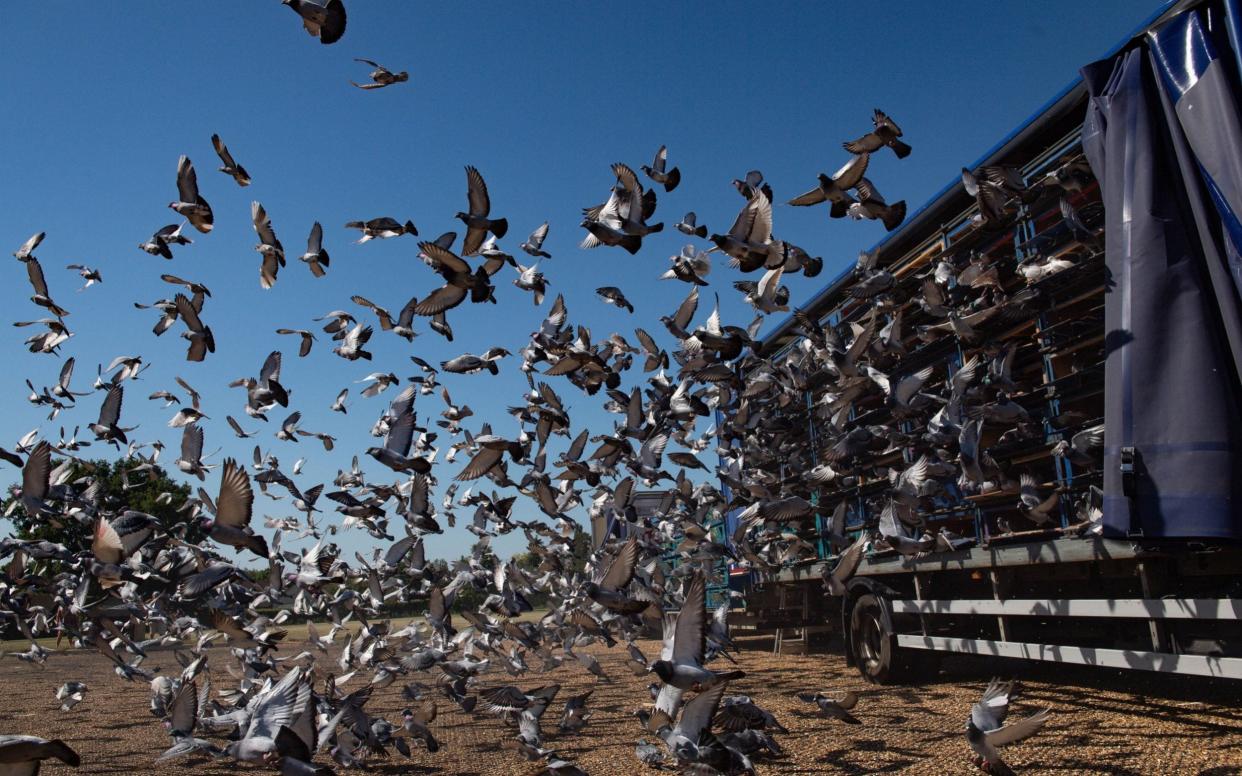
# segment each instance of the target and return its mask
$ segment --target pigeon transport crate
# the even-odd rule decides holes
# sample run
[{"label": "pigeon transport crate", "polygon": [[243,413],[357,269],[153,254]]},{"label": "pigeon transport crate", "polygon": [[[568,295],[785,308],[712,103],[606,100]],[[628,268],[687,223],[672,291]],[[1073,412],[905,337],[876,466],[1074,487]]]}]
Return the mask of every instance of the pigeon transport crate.
[{"label": "pigeon transport crate", "polygon": [[[985,421],[979,447],[1014,486],[1020,474],[1032,476],[1042,497],[1058,494],[1042,522],[1028,517],[1013,486],[963,493],[952,480],[918,500],[919,525],[906,527],[910,537],[948,537],[937,549],[906,558],[874,541],[841,597],[826,595],[823,577],[838,561],[824,536],[832,512],[843,504],[848,539],[875,527],[892,491],[886,472],[911,466],[931,412],[897,417],[876,390],[855,401],[845,428],[884,427],[888,436],[828,485],[791,491],[818,506],[818,516],[790,525],[815,553],[734,566],[729,581],[746,603],[732,618],[778,634],[827,630],[840,637],[847,659],[870,682],[900,682],[948,652],[1237,679],[1242,678],[1242,508],[1225,503],[1226,528],[1178,527],[1158,500],[1143,500],[1143,444],[1118,448],[1115,422],[1128,395],[1109,386],[1121,383],[1108,370],[1125,348],[1159,347],[1115,328],[1108,309],[1141,292],[1125,251],[1109,228],[1109,204],[1130,201],[1131,189],[1103,188],[1087,158],[1099,138],[1132,149],[1140,147],[1139,130],[1114,117],[1103,123],[1096,79],[1116,91],[1127,66],[1146,68],[1149,104],[1159,110],[1157,78],[1160,66],[1198,67],[1200,82],[1208,82],[1212,66],[1237,68],[1236,4],[1218,2],[1170,3],[969,168],[1001,165],[1018,171],[1029,187],[1057,172],[1078,171],[1075,185],[1018,205],[1001,223],[979,217],[976,201],[956,179],[875,248],[878,264],[896,278],[887,309],[848,294],[855,277],[849,269],[800,308],[848,343],[873,313],[881,327],[899,312],[905,317],[900,376],[932,366],[924,391],[936,394],[971,357],[978,356],[981,375],[1004,348],[1014,347],[1010,376],[1018,388],[1009,395],[1031,418],[1026,424]],[[964,342],[950,332],[919,338],[920,328],[943,322],[917,304],[924,279],[947,257],[961,270],[971,258],[999,268],[999,295],[1011,300],[1031,288],[1037,298],[983,324],[978,342]],[[832,375],[809,375],[805,404],[784,410],[820,464],[841,433],[831,427]],[[1109,418],[1103,468],[1054,454],[1057,444]],[[773,364],[801,357],[799,323],[791,316],[764,339],[763,350]],[[1225,181],[1208,179],[1198,215],[1220,213],[1224,225],[1212,239],[1231,239]],[[1167,56],[1169,41],[1193,47],[1202,28],[1221,56]],[[1021,267],[1051,257],[1068,259],[1073,266],[1029,282]],[[1201,93],[1195,107],[1213,117],[1229,113],[1236,129],[1238,105]],[[1178,150],[1166,144],[1132,158],[1107,157],[1110,165],[1158,166],[1160,156]],[[1212,149],[1241,170],[1242,142]],[[1194,141],[1195,129],[1178,106],[1181,130]],[[1211,262],[1206,236],[1193,259]],[[1166,185],[1160,169],[1151,170],[1157,193]],[[1213,299],[1203,272],[1198,293]],[[739,509],[729,514],[728,532],[735,530]],[[1079,511],[1094,509],[1098,521],[1084,520]],[[1202,160],[1189,174],[1209,174]]]}]

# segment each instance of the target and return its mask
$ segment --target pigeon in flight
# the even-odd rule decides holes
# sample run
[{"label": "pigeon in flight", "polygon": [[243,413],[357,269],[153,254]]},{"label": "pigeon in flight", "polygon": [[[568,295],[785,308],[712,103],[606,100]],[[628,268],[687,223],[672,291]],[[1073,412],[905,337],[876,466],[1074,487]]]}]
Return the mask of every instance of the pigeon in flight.
[{"label": "pigeon in flight", "polygon": [[634,311],[634,307],[619,288],[611,286],[606,286],[595,289],[595,293],[606,303],[626,310],[632,314]]},{"label": "pigeon in flight", "polygon": [[407,71],[394,72],[372,60],[355,57],[355,61],[369,65],[375,69],[370,73],[371,83],[363,84],[351,81],[351,84],[360,89],[371,90],[383,88],[398,83],[408,81],[409,77]]},{"label": "pigeon in flight", "polygon": [[222,163],[219,171],[231,176],[242,187],[249,186],[251,179],[245,168],[236,162],[218,134],[213,134],[211,138],[213,146]]},{"label": "pigeon in flight", "polygon": [[642,170],[650,179],[663,185],[666,192],[671,192],[679,185],[681,177],[679,169],[675,166],[666,172],[667,162],[667,147],[662,145],[656,153],[652,165],[643,165]]},{"label": "pigeon in flight", "polygon": [[82,264],[74,264],[69,264],[66,268],[78,271],[80,277],[86,281],[84,285],[78,289],[79,293],[87,288],[96,283],[102,283],[102,278],[99,270]]},{"label": "pigeon in flight", "polygon": [[244,468],[232,458],[224,460],[218,495],[214,503],[200,487],[199,496],[205,507],[214,514],[214,519],[203,514],[199,519],[200,526],[212,540],[239,550],[248,549],[265,560],[269,555],[268,545],[263,536],[256,534],[250,526],[253,509],[254,496],[249,477]]},{"label": "pigeon in flight", "polygon": [[277,328],[274,333],[282,335],[297,335],[301,338],[299,348],[299,357],[305,357],[310,353],[315,337],[313,333],[307,330],[299,329]]},{"label": "pigeon in flight", "polygon": [[858,195],[858,200],[848,206],[847,214],[856,220],[880,220],[888,231],[892,231],[898,228],[905,218],[906,212],[906,204],[904,200],[888,205],[874,185],[865,177],[860,180],[855,189]]},{"label": "pigeon in flight", "polygon": [[347,14],[342,0],[327,0],[323,3],[318,0],[281,0],[287,6],[301,17],[306,31],[313,37],[317,37],[324,46],[337,42],[344,34],[347,23]]},{"label": "pigeon in flight", "polygon": [[829,211],[830,218],[844,218],[848,213],[849,206],[855,203],[855,199],[848,193],[848,189],[856,187],[862,180],[869,162],[869,154],[863,153],[854,157],[831,177],[821,173],[818,177],[819,186],[789,201],[788,204],[794,206],[812,206],[826,201],[831,203]]},{"label": "pigeon in flight", "polygon": [[70,747],[59,739],[48,740],[33,736],[15,735],[0,735],[0,764],[8,764],[14,767],[2,769],[17,776],[24,774],[38,775],[42,761],[53,757],[70,766],[76,768],[81,765],[80,756]]},{"label": "pigeon in flight", "polygon": [[706,615],[704,578],[701,572],[695,571],[687,583],[684,603],[676,619],[676,624],[671,641],[666,640],[660,659],[651,665],[650,671],[656,674],[662,682],[682,690],[705,691],[745,676],[743,671],[734,671],[717,673],[704,667]]},{"label": "pigeon in flight", "polygon": [[977,754],[973,762],[983,771],[1001,776],[1010,776],[1014,773],[1002,759],[998,747],[1020,741],[1037,733],[1049,719],[1050,709],[1045,709],[1008,725],[1004,724],[1013,690],[1013,681],[1003,683],[998,679],[993,679],[985,690],[982,699],[974,704],[966,724],[966,737],[971,749]]},{"label": "pigeon in flight", "polygon": [[507,233],[508,223],[504,218],[490,219],[491,206],[489,194],[485,181],[477,169],[472,166],[466,166],[466,173],[468,188],[468,203],[469,207],[467,212],[459,212],[454,216],[468,227],[463,241],[462,256],[474,256],[479,250],[488,232],[500,239]]},{"label": "pigeon in flight", "polygon": [[843,143],[844,149],[853,154],[861,154],[875,152],[886,146],[892,149],[899,159],[904,158],[910,154],[911,150],[910,146],[899,139],[903,134],[899,127],[882,110],[874,109],[873,114],[874,130],[854,141]]},{"label": "pigeon in flight", "polygon": [[138,244],[139,248],[151,255],[158,255],[170,261],[173,257],[170,245],[174,244],[181,245],[191,244],[193,240],[181,234],[181,225],[171,224],[163,227],[154,233],[148,240]]},{"label": "pigeon in flight", "polygon": [[674,228],[688,236],[696,236],[700,238],[707,238],[708,230],[705,225],[698,225],[696,213],[692,211],[686,213],[681,222],[677,223]]},{"label": "pigeon in flight", "polygon": [[260,284],[262,288],[269,289],[273,287],[276,281],[278,272],[286,263],[283,247],[273,230],[270,219],[265,209],[258,201],[253,201],[251,208],[253,226],[260,239],[260,243],[255,248],[263,257],[260,270]]},{"label": "pigeon in flight", "polygon": [[374,239],[386,239],[406,234],[417,236],[418,231],[413,222],[408,219],[404,224],[390,217],[385,216],[363,221],[352,221],[345,224],[346,228],[357,229],[361,231],[362,235],[356,243],[361,244]]},{"label": "pigeon in flight", "polygon": [[13,255],[17,259],[24,262],[33,257],[33,252],[45,238],[46,232],[38,232],[26,240]]},{"label": "pigeon in flight", "polygon": [[199,192],[195,169],[187,156],[183,155],[178,159],[177,178],[178,200],[169,203],[169,207],[185,218],[201,233],[207,233],[212,230],[214,218],[211,207]]},{"label": "pigeon in flight", "polygon": [[550,254],[542,250],[543,243],[546,239],[550,225],[546,221],[531,233],[527,240],[519,246],[523,251],[532,256],[546,258],[551,258]]},{"label": "pigeon in flight", "polygon": [[307,250],[299,259],[306,264],[314,277],[322,277],[326,275],[326,268],[330,263],[330,257],[327,250],[323,248],[322,243],[323,230],[321,225],[317,220],[313,225],[308,237]]}]

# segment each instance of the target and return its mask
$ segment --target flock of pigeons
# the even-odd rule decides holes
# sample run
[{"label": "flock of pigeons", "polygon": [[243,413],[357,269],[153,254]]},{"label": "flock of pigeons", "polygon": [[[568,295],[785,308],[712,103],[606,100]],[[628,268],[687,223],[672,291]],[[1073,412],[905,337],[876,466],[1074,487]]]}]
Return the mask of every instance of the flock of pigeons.
[{"label": "flock of pigeons", "polygon": [[[667,351],[643,328],[596,342],[587,328],[573,325],[560,295],[518,355],[529,389],[510,409],[516,432],[506,437],[451,398],[442,374],[497,373],[508,351],[498,347],[433,365],[413,356],[421,373],[405,385],[395,372],[375,371],[362,395],[397,391],[370,431],[383,441],[365,451],[388,479],[364,474],[357,455],[330,485],[307,487],[258,446],[251,465],[225,459],[216,477],[202,459],[206,416],[199,393],[185,379],[149,397],[178,407],[168,426],[183,429],[176,469],[205,483],[183,506],[184,521],[170,525],[110,498],[75,454],[88,440],[47,441],[34,431],[0,456],[22,472],[10,507],[53,525],[89,526],[87,547],[11,538],[0,539],[0,616],[30,642],[14,659],[41,666],[50,654],[36,639],[49,634],[103,654],[121,680],[151,682],[151,713],[164,722],[171,746],[160,758],[221,757],[270,766],[290,775],[332,773],[319,754],[351,768],[376,757],[437,752],[437,698],[472,714],[500,714],[516,731],[506,744],[553,775],[584,772],[559,757],[541,722],[560,691],[556,684],[526,690],[487,681],[498,669],[516,678],[575,663],[604,682],[611,681],[587,645],[623,646],[635,675],[653,675],[654,706],[636,714],[648,736],[635,749],[641,763],[699,774],[754,773],[753,757],[779,752],[780,723],[754,700],[726,692],[742,672],[709,667],[729,655],[728,600],[709,614],[706,583],[723,558],[762,571],[815,558],[806,528],[824,515],[840,559],[824,578],[827,593],[840,596],[868,549],[912,555],[960,547],[970,539],[925,531],[920,507],[951,495],[1011,493],[1035,525],[1059,522],[1061,492],[1044,495],[1035,476],[1000,466],[982,445],[985,426],[1000,443],[1042,435],[1045,421],[1066,433],[1055,453],[1090,468],[1100,455],[1103,427],[1076,416],[1043,417],[1020,403],[1030,390],[1011,368],[1027,344],[988,337],[1040,305],[1040,282],[1089,258],[1041,250],[1025,260],[977,254],[944,257],[923,276],[898,278],[863,253],[848,292],[868,310],[861,321],[835,328],[795,311],[801,339],[779,358],[762,352],[756,339],[764,315],[789,308],[784,272],[820,273],[822,260],[772,235],[772,187],[754,170],[733,183],[745,201],[727,234],[710,234],[691,211],[674,228],[713,247],[685,247],[664,276],[692,286],[677,311],[659,320],[678,345]],[[547,222],[520,244],[529,268],[499,247],[509,223],[495,216],[484,177],[468,166],[463,242],[452,232],[419,244],[419,256],[439,281],[395,314],[362,297],[351,298],[386,332],[412,341],[417,317],[452,341],[448,312],[463,304],[495,304],[494,277],[508,264],[517,274],[512,282],[542,304],[548,283],[539,269]],[[93,440],[124,449],[124,477],[135,483],[155,472],[162,445],[133,439],[121,420],[124,390],[148,365],[140,356],[121,356],[100,372],[91,391],[73,391],[74,358],[65,359],[57,385],[31,389],[30,401],[56,415],[96,392],[103,395]],[[615,163],[607,200],[583,211],[584,247],[613,246],[637,254],[646,235],[657,231],[655,185],[671,193],[682,177],[662,147],[641,180],[630,166]],[[904,219],[905,203],[887,204],[865,174],[872,152],[911,153],[893,119],[877,109],[870,132],[844,146],[850,161],[789,205],[829,204],[829,216],[879,219],[891,230]],[[1005,167],[963,172],[968,191],[979,200],[978,228],[996,229],[1042,198],[1058,196],[1067,231],[1090,245],[1094,238],[1067,198],[1090,181],[1090,171],[1076,161],[1029,187]],[[1004,725],[1013,685],[994,682],[971,711],[966,738],[986,771],[1009,772],[996,748],[1036,733],[1047,711]],[[204,313],[210,289],[166,273],[177,294],[142,307],[157,310],[156,337],[181,323],[187,361],[202,361],[216,350]],[[212,230],[214,214],[185,155],[177,164],[175,210],[185,221],[158,229],[140,248],[162,258]],[[42,232],[15,252],[47,317],[15,324],[39,329],[25,343],[31,352],[58,355],[71,335],[37,258]],[[718,307],[695,325],[714,251],[761,279],[733,284],[759,314],[747,328],[722,323]],[[252,377],[240,379],[245,417],[261,421],[290,405],[277,350]],[[337,310],[317,319],[343,360],[367,360],[374,327],[357,312]],[[457,507],[474,509],[465,529],[479,538],[470,557],[448,568],[427,561],[423,537],[454,526]],[[0,763],[34,764],[50,756],[77,766],[80,758],[64,741],[0,735]],[[342,1],[284,0],[324,44],[340,39],[347,21]],[[559,378],[618,416],[612,430],[574,429],[553,381]],[[616,529],[583,570],[574,568],[572,510],[581,506]],[[287,256],[261,203],[251,206],[263,288],[274,287]],[[954,337],[970,355],[951,375],[907,365],[920,345]],[[852,526],[847,493],[885,475],[889,483],[873,505],[880,520]],[[539,563],[534,570],[495,559],[489,540],[519,530]],[[366,711],[372,692],[400,681],[410,705],[397,722]],[[386,217],[348,223],[365,241],[419,234],[413,222]],[[590,691],[564,701],[555,735],[573,735],[591,718]],[[383,544],[368,556],[344,559],[331,536],[357,527]],[[333,623],[291,655],[282,623],[295,616]],[[293,511],[255,526],[255,488],[287,494]],[[837,699],[818,693],[801,696],[828,717],[853,724],[854,694]],[[319,278],[332,266],[317,222],[300,259]],[[154,646],[173,647],[184,670],[157,676],[142,665]],[[426,615],[397,631],[384,622],[385,607],[424,601]],[[280,421],[278,440],[316,437],[331,452],[335,439],[304,428],[296,410]],[[1099,492],[1090,488],[1076,503],[1085,534],[1098,530]],[[663,502],[653,518],[639,518],[633,497],[638,488],[662,488]],[[221,171],[245,187],[251,176],[214,135]],[[420,425],[415,401],[439,394],[437,432]],[[726,495],[699,474],[705,450],[717,454]],[[56,694],[66,712],[86,697],[86,685],[70,680]],[[661,652],[653,661],[634,643],[649,629],[664,634]],[[437,473],[459,456],[466,460],[436,504]],[[308,357],[317,338],[309,329],[281,329]],[[371,89],[404,81],[408,76],[374,66]],[[550,603],[542,620],[519,621],[536,593]],[[742,510],[731,537],[710,530],[723,513]],[[601,287],[600,300],[634,312],[621,288]],[[214,687],[208,662],[224,664],[234,683]],[[553,435],[573,440],[550,462],[545,445]],[[247,557],[269,569],[262,582],[241,567]],[[89,286],[102,280],[98,270],[71,264]],[[316,542],[301,552],[281,548],[283,538]],[[192,524],[211,540],[196,545],[185,537]],[[646,379],[625,391],[622,379],[634,369]],[[237,437],[253,436],[230,414],[226,421]],[[459,607],[463,590],[481,605]],[[331,408],[345,413],[346,388]],[[322,516],[331,501],[340,523]],[[223,637],[229,651],[205,649]],[[819,443],[807,444],[812,418]]]}]

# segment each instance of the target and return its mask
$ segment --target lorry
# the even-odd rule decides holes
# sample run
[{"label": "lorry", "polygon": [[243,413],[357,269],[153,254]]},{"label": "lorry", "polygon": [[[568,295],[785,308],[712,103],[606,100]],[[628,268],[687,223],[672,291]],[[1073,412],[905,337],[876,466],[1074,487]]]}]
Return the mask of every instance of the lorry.
[{"label": "lorry", "polygon": [[[881,322],[904,314],[904,371],[931,367],[945,381],[974,356],[986,363],[1008,349],[1013,380],[1022,387],[1008,397],[1030,417],[1023,434],[1003,434],[1004,424],[984,425],[979,445],[998,467],[1039,494],[1040,521],[1009,486],[985,490],[947,487],[918,501],[918,518],[929,536],[944,537],[937,549],[906,557],[873,541],[840,596],[827,596],[822,578],[840,563],[840,547],[827,540],[832,512],[843,510],[849,538],[874,529],[892,483],[878,471],[912,465],[916,450],[897,441],[876,452],[858,476],[839,477],[812,494],[819,513],[799,534],[816,552],[790,563],[734,565],[729,582],[745,608],[732,618],[776,633],[778,648],[824,632],[839,635],[847,659],[869,682],[899,682],[916,676],[941,655],[956,653],[1242,679],[1242,316],[1242,226],[1242,132],[1239,128],[1239,4],[1233,0],[1168,3],[966,170],[1009,170],[1019,193],[999,217],[957,178],[870,251],[875,265],[895,278]],[[979,343],[947,334],[921,337],[938,320],[919,306],[921,285],[943,265],[997,267],[996,295],[1034,297],[1023,315],[999,316],[983,325]],[[857,276],[847,269],[765,337],[760,348],[769,363],[796,357],[808,318],[847,337],[875,313],[876,302],[850,293]],[[829,460],[835,437],[823,410],[831,381],[824,380],[788,409],[788,421],[804,430],[816,462]],[[887,423],[915,438],[925,429],[926,416],[894,420],[892,405],[872,397],[849,408],[848,428]],[[1102,424],[1103,448],[1082,455]],[[734,533],[740,508],[727,516],[725,533]],[[1036,264],[1059,267],[1047,275],[1023,270]]]}]

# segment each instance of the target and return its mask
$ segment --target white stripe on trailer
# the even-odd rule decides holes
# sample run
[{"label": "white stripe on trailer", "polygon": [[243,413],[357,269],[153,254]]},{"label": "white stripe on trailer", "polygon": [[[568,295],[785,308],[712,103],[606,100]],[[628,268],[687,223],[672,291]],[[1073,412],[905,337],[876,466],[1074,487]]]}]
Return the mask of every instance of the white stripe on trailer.
[{"label": "white stripe on trailer", "polygon": [[898,647],[1001,657],[1135,670],[1143,670],[1234,679],[1242,679],[1242,658],[1235,658],[1084,647],[1061,645],[923,636],[915,634],[897,634]]},{"label": "white stripe on trailer", "polygon": [[891,602],[894,613],[931,615],[1028,616],[1157,619],[1242,620],[1242,599],[1013,599],[1009,600],[977,599],[950,599],[946,600],[895,600]]}]

